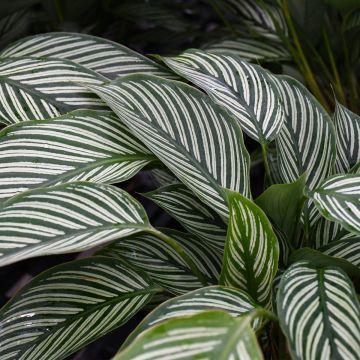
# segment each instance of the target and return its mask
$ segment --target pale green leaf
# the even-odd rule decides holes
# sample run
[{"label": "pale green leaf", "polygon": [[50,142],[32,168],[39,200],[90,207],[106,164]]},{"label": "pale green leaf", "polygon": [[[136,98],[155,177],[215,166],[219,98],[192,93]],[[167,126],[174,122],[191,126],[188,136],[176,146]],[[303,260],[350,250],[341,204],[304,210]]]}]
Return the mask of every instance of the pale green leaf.
[{"label": "pale green leaf", "polygon": [[114,360],[127,360],[134,359],[151,360],[164,358],[165,354],[167,359],[184,359],[188,360],[195,359],[226,360],[230,359],[239,360],[245,359],[262,360],[263,358],[262,354],[254,333],[250,326],[251,318],[247,317],[234,318],[225,312],[221,311],[208,311],[186,317],[177,318],[168,320],[146,331],[136,338],[132,344],[114,357]]}]

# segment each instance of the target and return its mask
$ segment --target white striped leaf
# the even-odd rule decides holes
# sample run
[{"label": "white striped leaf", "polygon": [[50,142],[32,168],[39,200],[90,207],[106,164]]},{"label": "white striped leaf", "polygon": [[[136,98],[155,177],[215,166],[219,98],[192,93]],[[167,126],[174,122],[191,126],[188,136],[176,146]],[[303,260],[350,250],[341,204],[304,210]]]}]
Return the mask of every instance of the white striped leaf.
[{"label": "white striped leaf", "polygon": [[292,265],[284,274],[281,280],[277,298],[278,312],[281,327],[287,337],[293,359],[304,360],[316,360],[320,359],[329,360],[334,359],[355,360],[359,359],[360,349],[360,307],[352,284],[346,273],[336,267],[316,268],[305,262],[299,262]]},{"label": "white striped leaf", "polygon": [[280,174],[283,182],[289,183],[297,180],[300,176],[306,172],[307,176],[307,184],[311,190],[314,188],[325,178],[331,173],[333,163],[335,159],[335,136],[333,126],[330,118],[320,104],[306,88],[296,80],[286,76],[272,76],[281,96],[285,109],[286,119],[283,127],[276,141]]},{"label": "white striped leaf", "polygon": [[281,40],[276,33],[281,32],[287,36],[287,25],[282,10],[278,6],[263,2],[264,1],[244,0],[225,0],[225,4],[229,5],[235,13],[239,14],[247,20],[247,25],[250,29],[267,38],[272,39]]},{"label": "white striped leaf", "polygon": [[75,109],[82,108],[104,109],[105,105],[102,101],[84,86],[86,84],[100,85],[107,79],[95,72],[80,65],[67,60],[22,57],[20,58],[0,58],[0,121],[6,125],[28,120],[51,118]]},{"label": "white striped leaf", "polygon": [[334,241],[318,250],[327,255],[347,260],[347,261],[360,268],[360,237],[349,237],[351,238],[340,239],[342,240]]},{"label": "white striped leaf", "polygon": [[136,338],[141,333],[151,327],[169,319],[185,316],[194,315],[201,312],[211,310],[222,310],[227,312],[234,317],[238,317],[253,311],[257,306],[248,294],[240,290],[234,288],[222,286],[208,286],[168,300],[155,309],[148,315],[143,320],[129,336],[121,347],[124,348]]},{"label": "white striped leaf", "polygon": [[166,211],[179,222],[182,224],[185,229],[199,238],[205,240],[211,246],[218,251],[223,252],[226,234],[226,226],[221,217],[208,206],[200,202],[193,192],[182,184],[171,184],[147,193],[143,193],[142,195],[152,200]]},{"label": "white striped leaf", "polygon": [[352,112],[337,102],[336,105],[334,116],[333,116],[336,129],[336,138],[337,154],[335,164],[335,170],[340,173],[348,172],[356,163],[360,161],[360,116]]},{"label": "white striped leaf", "polygon": [[57,186],[27,191],[11,198],[0,205],[0,267],[27,258],[43,255],[81,251],[85,249],[151,228],[144,210],[140,204],[124,191],[109,185],[76,182]]},{"label": "white striped leaf", "polygon": [[250,196],[249,182],[249,156],[243,143],[242,132],[236,121],[231,118],[227,112],[214,103],[204,94],[198,90],[180,82],[171,81],[150,75],[131,75],[102,86],[90,86],[94,91],[105,101],[140,140],[144,142],[155,155],[188,187],[203,201],[223,216],[227,216],[226,196],[223,188],[241,192],[246,196]]},{"label": "white striped leaf", "polygon": [[312,232],[310,235],[311,243],[315,245],[315,248],[319,248],[328,244],[333,241],[337,240],[343,230],[340,224],[326,219],[322,216],[315,224],[312,228]]},{"label": "white striped leaf", "polygon": [[340,224],[346,229],[359,235],[360,233],[360,175],[346,174],[348,175],[339,175],[333,176],[327,179],[317,188],[310,194],[314,200],[316,206],[325,218]]},{"label": "white striped leaf", "polygon": [[38,187],[43,187],[76,180],[113,183],[127,180],[137,173],[140,169],[151,162],[155,158],[128,130],[113,113],[105,111],[77,110],[55,119],[36,121],[28,121],[10,126],[0,132],[0,199],[11,197],[18,192]]},{"label": "white striped leaf", "polygon": [[204,47],[204,50],[209,52],[218,54],[231,53],[238,56],[243,60],[255,62],[258,61],[265,62],[289,60],[291,56],[287,49],[280,44],[275,42],[271,43],[266,43],[262,40],[258,39],[244,38],[241,37],[232,39],[227,38],[216,42],[211,43]]},{"label": "white striped leaf", "polygon": [[279,248],[278,241],[266,216],[263,212],[256,204],[237,193],[229,193],[230,214],[223,264],[220,283],[224,285],[231,286],[246,291],[256,302],[265,307],[270,307],[271,295],[271,283],[277,271],[279,254]]},{"label": "white striped leaf", "polygon": [[197,359],[220,360],[241,360],[245,359],[262,360],[263,356],[254,333],[250,326],[251,318],[247,316],[235,318],[223,311],[208,311],[193,315],[171,319],[149,329],[136,338],[125,350],[118,353],[113,360],[140,360],[169,359],[188,360]]},{"label": "white striped leaf", "polygon": [[268,72],[259,66],[248,63],[240,59],[237,55],[212,53],[194,49],[186,51],[177,57],[163,58],[164,62],[173,70],[205,91],[216,102],[222,106],[238,120],[243,129],[249,136],[263,144],[273,140],[279,132],[284,121],[284,112],[279,95]]},{"label": "white striped leaf", "polygon": [[[170,292],[177,295],[186,293],[202,286],[202,285],[189,267],[174,249],[151,234],[137,234],[112,243],[99,251],[98,254],[123,259],[145,272],[158,284]],[[218,281],[222,259],[220,254],[207,246],[202,240],[188,234],[169,229],[161,229],[162,232],[176,241],[181,246],[197,267],[204,275],[209,284],[216,284]]]},{"label": "white striped leaf", "polygon": [[0,359],[29,360],[62,359],[88,343],[103,335],[124,323],[129,319],[150,300],[155,293],[161,291],[145,274],[134,270],[127,264],[115,259],[103,257],[92,257],[74,261],[57,266],[39,275],[17,293],[0,311]]},{"label": "white striped leaf", "polygon": [[175,75],[171,74],[167,69],[151,60],[124,46],[105,39],[85,34],[61,32],[49,33],[26,37],[11,44],[0,52],[0,57],[18,57],[29,56],[39,58],[48,58],[67,59],[82,65],[87,68],[95,71],[110,79],[136,72],[146,73],[161,76],[174,78]]}]

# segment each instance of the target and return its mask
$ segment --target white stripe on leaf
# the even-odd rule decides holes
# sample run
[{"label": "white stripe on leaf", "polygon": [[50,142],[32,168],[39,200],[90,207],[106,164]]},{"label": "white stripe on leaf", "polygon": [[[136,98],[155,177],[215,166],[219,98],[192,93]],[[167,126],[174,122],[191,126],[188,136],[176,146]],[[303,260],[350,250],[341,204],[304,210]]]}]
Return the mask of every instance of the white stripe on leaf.
[{"label": "white stripe on leaf", "polygon": [[0,133],[0,199],[8,198],[21,191],[36,187],[43,187],[73,181],[91,181],[105,183],[114,183],[127,180],[155,158],[129,131],[113,113],[104,111],[77,110],[55,119],[38,121],[24,122],[8,127]]},{"label": "white stripe on leaf", "polygon": [[227,110],[238,120],[242,128],[249,136],[263,144],[272,140],[278,135],[284,121],[284,110],[278,93],[268,72],[259,66],[248,63],[233,54],[216,54],[199,50],[188,50],[176,57],[163,58],[164,62],[173,70],[205,91],[216,102]]},{"label": "white stripe on leaf", "polygon": [[165,77],[174,78],[175,75],[171,74],[167,69],[151,60],[132,50],[120,44],[101,38],[85,34],[61,32],[49,33],[26,37],[11,44],[0,52],[0,57],[20,57],[29,56],[39,58],[44,57],[48,58],[67,59],[82,65],[87,68],[95,71],[110,79],[136,72],[146,73]]},{"label": "white stripe on leaf", "polygon": [[250,196],[249,182],[249,156],[243,143],[242,132],[236,121],[231,118],[228,113],[210,100],[207,96],[196,89],[185,84],[147,75],[131,75],[102,86],[93,86],[89,87],[104,100],[141,141],[145,143],[156,156],[188,187],[203,201],[223,216],[227,216],[228,209],[223,188],[239,191],[246,196]]},{"label": "white stripe on leaf", "polygon": [[293,359],[300,360],[335,359],[358,360],[360,352],[360,308],[354,288],[346,273],[336,267],[316,268],[305,262],[298,262],[293,265],[283,274],[280,284],[277,297],[277,307],[281,327],[287,337]]},{"label": "white stripe on leaf", "polygon": [[159,290],[144,273],[133,269],[119,260],[103,257],[92,257],[60,265],[48,270],[35,278],[15,295],[0,311],[0,358],[19,360],[35,360],[64,358],[83,346],[126,322],[152,298],[153,294]]}]

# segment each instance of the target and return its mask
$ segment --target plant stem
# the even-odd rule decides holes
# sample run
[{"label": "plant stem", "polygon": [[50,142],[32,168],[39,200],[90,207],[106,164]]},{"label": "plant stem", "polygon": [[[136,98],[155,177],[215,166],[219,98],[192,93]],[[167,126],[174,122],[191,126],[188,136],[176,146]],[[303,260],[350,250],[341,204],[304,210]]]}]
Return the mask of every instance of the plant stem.
[{"label": "plant stem", "polygon": [[54,2],[56,10],[57,15],[59,22],[64,22],[64,15],[60,4],[60,0],[54,0]]},{"label": "plant stem", "polygon": [[269,164],[267,154],[267,145],[262,143],[261,146],[262,152],[262,156],[264,164],[265,172],[265,176],[269,185],[271,182],[271,173]]},{"label": "plant stem", "polygon": [[223,13],[214,0],[208,0],[208,1],[210,5],[217,14],[224,24],[233,35],[237,36],[238,34],[236,30]]},{"label": "plant stem", "polygon": [[333,53],[331,49],[327,33],[323,30],[324,41],[325,39],[325,45],[328,53],[329,59],[334,76],[335,81],[333,85],[334,85],[336,93],[340,98],[340,102],[341,100],[342,104],[346,105],[346,101],[344,91],[343,93],[343,88],[339,74],[334,57]]},{"label": "plant stem", "polygon": [[202,285],[207,286],[209,285],[204,275],[198,268],[194,262],[185,251],[181,245],[175,240],[158,230],[154,228],[151,228],[147,230],[147,232],[155,236],[159,239],[167,244],[173,249],[175,250],[177,254],[181,257],[188,266],[193,273],[199,280],[202,284]]},{"label": "plant stem", "polygon": [[301,45],[293,22],[289,11],[288,4],[288,0],[282,0],[282,8],[285,19],[288,26],[295,45],[296,51],[293,50],[292,53],[295,54],[294,59],[298,64],[310,89],[314,94],[317,99],[321,102],[325,109],[329,112],[330,110],[329,106],[325,98],[318,85],[308,62],[306,58]]}]

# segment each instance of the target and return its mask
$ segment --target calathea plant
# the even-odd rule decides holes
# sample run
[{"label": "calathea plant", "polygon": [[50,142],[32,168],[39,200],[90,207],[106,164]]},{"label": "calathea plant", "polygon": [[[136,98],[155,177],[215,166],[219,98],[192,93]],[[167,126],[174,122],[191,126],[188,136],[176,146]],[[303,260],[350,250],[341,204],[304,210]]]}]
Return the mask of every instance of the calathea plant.
[{"label": "calathea plant", "polygon": [[[99,247],[94,255],[59,265],[42,273],[21,289],[0,311],[0,359],[62,359],[127,321],[143,307],[152,309],[120,348],[114,359],[360,359],[360,309],[356,286],[360,271],[360,233],[359,116],[338,103],[331,117],[302,84],[290,77],[275,74],[240,59],[237,55],[192,49],[174,57],[163,57],[154,62],[116,43],[86,35],[63,33],[52,33],[26,38],[10,45],[0,53],[0,117],[4,127],[0,134],[0,265],[4,266],[30,257],[73,252]],[[152,226],[142,205],[117,185],[145,168],[151,169],[160,186],[143,195],[160,206],[182,225],[182,229],[159,229]],[[249,155],[244,138],[258,142],[266,177],[261,196],[253,197],[251,189],[253,155]]]}]

